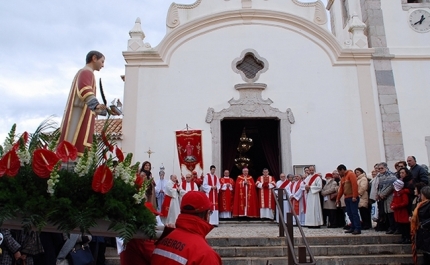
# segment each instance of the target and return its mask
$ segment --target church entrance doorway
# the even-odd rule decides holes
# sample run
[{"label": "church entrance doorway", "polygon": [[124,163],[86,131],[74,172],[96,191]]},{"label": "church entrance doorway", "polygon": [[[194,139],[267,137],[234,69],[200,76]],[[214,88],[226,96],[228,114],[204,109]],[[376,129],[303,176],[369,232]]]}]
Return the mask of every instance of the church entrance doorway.
[{"label": "church entrance doorway", "polygon": [[267,118],[255,119],[243,119],[227,118],[221,121],[221,177],[226,169],[230,171],[230,176],[235,179],[241,174],[241,170],[235,164],[235,158],[239,158],[239,153],[237,149],[243,131],[245,127],[246,136],[252,140],[253,146],[244,155],[250,159],[249,169],[249,173],[255,180],[262,175],[263,168],[268,168],[271,175],[278,179],[281,172],[280,122],[279,119],[271,119]]}]

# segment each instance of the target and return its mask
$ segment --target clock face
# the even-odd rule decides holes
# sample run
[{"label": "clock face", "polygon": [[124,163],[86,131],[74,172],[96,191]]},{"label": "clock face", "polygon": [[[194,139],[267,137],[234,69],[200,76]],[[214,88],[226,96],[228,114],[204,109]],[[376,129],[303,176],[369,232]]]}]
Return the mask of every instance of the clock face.
[{"label": "clock face", "polygon": [[416,31],[421,33],[428,32],[430,31],[430,13],[425,10],[419,9],[417,9],[410,13],[409,18],[409,23],[412,28]]}]

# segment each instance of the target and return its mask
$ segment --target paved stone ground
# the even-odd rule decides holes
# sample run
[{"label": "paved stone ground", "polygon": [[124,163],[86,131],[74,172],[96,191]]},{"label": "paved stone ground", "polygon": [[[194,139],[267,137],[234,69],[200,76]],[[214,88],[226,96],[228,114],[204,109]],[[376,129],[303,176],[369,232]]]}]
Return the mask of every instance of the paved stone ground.
[{"label": "paved stone ground", "polygon": [[[216,238],[229,237],[233,238],[252,237],[260,237],[264,238],[271,237],[277,237],[279,232],[278,224],[274,222],[268,221],[253,221],[223,222],[221,221],[219,226],[214,228],[207,236],[207,238]],[[322,225],[320,229],[311,229],[304,227],[303,228],[306,237],[334,236],[347,235],[351,234],[345,234],[343,228],[327,228]],[[362,235],[385,235],[385,232],[377,232],[373,229],[369,230],[363,230]],[[296,237],[300,236],[299,228],[294,227],[294,236]],[[358,237],[361,235],[356,235]]]}]

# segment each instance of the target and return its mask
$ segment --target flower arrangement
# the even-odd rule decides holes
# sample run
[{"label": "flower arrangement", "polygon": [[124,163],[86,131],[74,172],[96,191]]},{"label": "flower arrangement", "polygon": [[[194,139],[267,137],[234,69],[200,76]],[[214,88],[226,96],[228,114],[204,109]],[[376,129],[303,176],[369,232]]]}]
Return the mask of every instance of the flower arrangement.
[{"label": "flower arrangement", "polygon": [[75,161],[77,157],[77,150],[71,143],[64,141],[58,144],[59,130],[55,128],[55,124],[48,119],[39,126],[35,133],[16,135],[16,125],[13,125],[4,143],[0,148],[0,227],[4,220],[22,218],[22,225],[24,229],[36,229],[41,230],[48,224],[55,225],[59,231],[68,233],[73,230],[79,228],[82,233],[91,233],[91,228],[96,227],[98,219],[110,222],[109,230],[116,231],[127,243],[139,230],[151,237],[155,236],[155,216],[144,206],[146,189],[150,181],[145,181],[137,174],[139,163],[132,165],[132,154],[123,155],[121,149],[112,142],[105,132],[111,120],[107,119],[100,139],[94,136],[91,148],[85,150],[84,155],[77,160],[77,164],[72,167],[70,161]]}]

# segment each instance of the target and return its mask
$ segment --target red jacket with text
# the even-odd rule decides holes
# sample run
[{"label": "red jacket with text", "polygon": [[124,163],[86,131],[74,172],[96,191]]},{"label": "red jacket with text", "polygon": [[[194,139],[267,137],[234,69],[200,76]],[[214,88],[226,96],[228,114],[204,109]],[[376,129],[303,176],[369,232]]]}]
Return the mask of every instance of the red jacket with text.
[{"label": "red jacket with text", "polygon": [[176,224],[176,229],[164,238],[159,241],[151,257],[151,264],[176,265],[180,264],[185,265],[195,265],[199,264],[206,265],[215,265],[222,264],[220,256],[209,246],[205,238],[205,237],[214,227],[197,216],[195,216],[188,214],[180,214],[177,219]]}]

